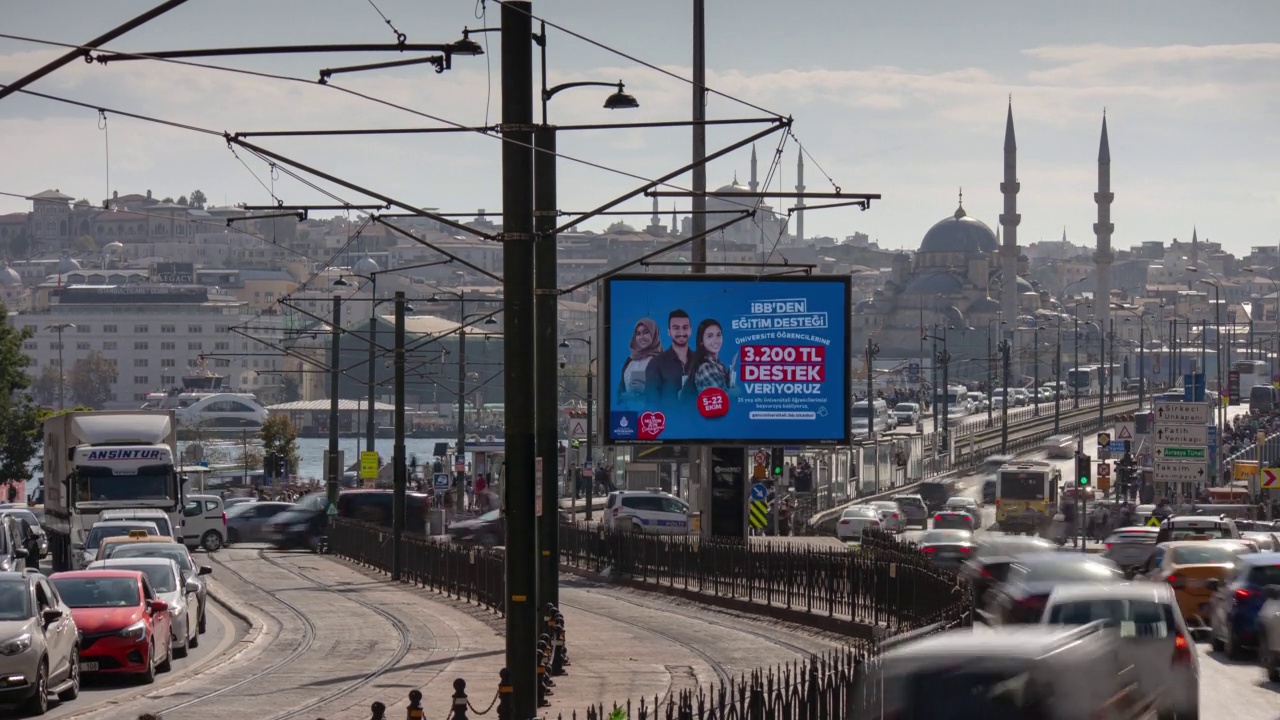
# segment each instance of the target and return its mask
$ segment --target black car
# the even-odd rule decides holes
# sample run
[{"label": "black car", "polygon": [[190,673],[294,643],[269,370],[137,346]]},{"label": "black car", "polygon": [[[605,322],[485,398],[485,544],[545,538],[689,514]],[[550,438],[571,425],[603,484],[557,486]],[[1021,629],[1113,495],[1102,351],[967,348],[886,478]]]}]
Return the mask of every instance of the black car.
[{"label": "black car", "polygon": [[[325,493],[314,493],[303,497],[297,502],[298,508],[279,513],[268,524],[267,533],[274,545],[283,549],[300,548],[315,548],[326,524],[327,512],[327,497]],[[338,517],[372,523],[391,528],[393,491],[358,489],[341,491],[337,502]],[[409,491],[406,495],[406,512],[405,531],[420,534],[427,533],[430,494]]]},{"label": "black car", "polygon": [[1114,563],[1099,557],[1078,553],[1047,552],[1020,555],[1010,566],[1004,581],[992,589],[987,604],[987,610],[992,620],[1000,625],[1039,623],[1048,598],[1058,584],[1083,582],[1098,583],[1124,582],[1124,575]]},{"label": "black car", "polygon": [[974,550],[970,557],[965,560],[960,572],[961,576],[969,580],[973,588],[975,605],[981,606],[984,597],[990,589],[1004,580],[1010,567],[1019,554],[1053,552],[1057,547],[1048,540],[1023,536],[985,535]]},{"label": "black car", "polygon": [[954,495],[954,483],[934,481],[924,481],[917,486],[917,493],[924,501],[929,512],[935,512],[945,507],[946,501]]},{"label": "black car", "polygon": [[491,546],[503,544],[505,537],[505,520],[500,510],[495,510],[476,517],[458,521],[449,526],[448,531],[451,541],[459,543]]}]

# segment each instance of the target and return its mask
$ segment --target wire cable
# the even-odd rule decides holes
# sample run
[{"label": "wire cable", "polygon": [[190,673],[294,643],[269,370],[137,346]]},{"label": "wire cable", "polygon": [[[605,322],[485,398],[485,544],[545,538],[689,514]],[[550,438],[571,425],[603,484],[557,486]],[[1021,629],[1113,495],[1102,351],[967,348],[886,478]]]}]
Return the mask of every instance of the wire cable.
[{"label": "wire cable", "polygon": [[397,43],[402,45],[407,42],[407,36],[398,30],[392,22],[381,10],[373,0],[367,0],[368,4],[373,8],[385,23],[392,31],[396,35]]}]

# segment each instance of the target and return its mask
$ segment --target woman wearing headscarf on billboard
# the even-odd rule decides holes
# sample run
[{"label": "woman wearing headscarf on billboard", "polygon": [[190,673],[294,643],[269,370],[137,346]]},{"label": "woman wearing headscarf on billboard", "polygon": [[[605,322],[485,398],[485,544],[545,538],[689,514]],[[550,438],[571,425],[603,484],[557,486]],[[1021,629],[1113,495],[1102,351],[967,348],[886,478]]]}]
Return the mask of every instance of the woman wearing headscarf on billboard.
[{"label": "woman wearing headscarf on billboard", "polygon": [[646,370],[651,360],[663,351],[662,345],[656,322],[650,318],[642,318],[636,323],[629,346],[629,355],[622,365],[621,372],[621,380],[617,389],[618,406],[624,408],[642,405],[646,390]]},{"label": "woman wearing headscarf on billboard", "polygon": [[708,318],[699,324],[695,337],[696,347],[690,363],[689,379],[682,392],[682,397],[693,399],[709,388],[717,388],[728,393],[732,391],[736,384],[736,373],[737,353],[735,353],[728,367],[718,356],[724,342],[724,332],[718,320]]}]

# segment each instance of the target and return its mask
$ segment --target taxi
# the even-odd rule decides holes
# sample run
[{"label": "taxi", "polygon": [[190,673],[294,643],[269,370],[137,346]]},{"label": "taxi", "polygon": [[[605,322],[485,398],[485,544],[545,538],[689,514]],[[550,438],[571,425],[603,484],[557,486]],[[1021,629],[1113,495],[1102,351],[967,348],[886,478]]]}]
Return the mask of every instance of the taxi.
[{"label": "taxi", "polygon": [[123,544],[152,542],[153,543],[171,543],[175,542],[173,538],[161,535],[152,535],[143,530],[131,530],[127,536],[105,538],[99,546],[94,561],[99,561],[109,558],[117,546]]},{"label": "taxi", "polygon": [[1134,579],[1165,583],[1173,589],[1179,609],[1191,630],[1208,630],[1213,589],[1232,573],[1238,560],[1236,549],[1222,544],[1196,539],[1158,543],[1150,557],[1136,569]]}]

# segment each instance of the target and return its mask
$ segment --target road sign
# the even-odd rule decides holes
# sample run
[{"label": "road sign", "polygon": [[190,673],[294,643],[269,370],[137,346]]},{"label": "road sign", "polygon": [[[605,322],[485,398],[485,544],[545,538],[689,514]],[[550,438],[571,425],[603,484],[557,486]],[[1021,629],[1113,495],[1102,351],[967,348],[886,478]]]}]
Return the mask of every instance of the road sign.
[{"label": "road sign", "polygon": [[1115,439],[1120,440],[1133,440],[1136,430],[1136,422],[1117,422],[1115,430]]},{"label": "road sign", "polygon": [[433,477],[433,484],[435,489],[440,490],[445,490],[449,488],[450,482],[450,476],[446,473],[436,473]]},{"label": "road sign", "polygon": [[1158,459],[1179,460],[1198,460],[1206,463],[1208,452],[1206,447],[1181,447],[1157,445],[1154,450],[1154,457]]},{"label": "road sign", "polygon": [[1259,477],[1260,470],[1258,461],[1253,461],[1237,460],[1232,462],[1233,468],[1233,480],[1250,480]]},{"label": "road sign", "polygon": [[1209,407],[1206,403],[1170,402],[1155,402],[1154,410],[1156,425],[1169,424],[1207,425],[1210,417]]},{"label": "road sign", "polygon": [[765,450],[761,449],[754,454],[754,465],[760,467],[766,467],[769,459],[769,455]]},{"label": "road sign", "polygon": [[456,472],[465,472],[466,468],[465,455],[461,454],[454,455],[454,468]]},{"label": "road sign", "polygon": [[1153,477],[1156,482],[1180,482],[1203,483],[1209,481],[1210,477],[1208,473],[1207,462],[1190,462],[1182,460],[1166,460],[1156,459],[1153,464]]},{"label": "road sign", "polygon": [[767,525],[768,513],[768,503],[764,501],[758,501],[754,500],[750,502],[749,511],[749,520],[752,527],[756,529],[762,529]]},{"label": "road sign", "polygon": [[1155,442],[1160,443],[1174,444],[1186,446],[1200,446],[1207,445],[1209,440],[1208,428],[1205,424],[1195,425],[1174,425],[1166,424],[1157,426],[1155,430]]},{"label": "road sign", "polygon": [[570,419],[569,428],[569,439],[584,440],[587,438],[587,425],[585,419],[579,418]]},{"label": "road sign", "polygon": [[535,459],[535,474],[534,478],[535,500],[535,516],[541,517],[543,513],[543,464],[541,456]]},{"label": "road sign", "polygon": [[1263,489],[1280,490],[1280,468],[1273,467],[1263,468],[1261,476],[1261,486]]},{"label": "road sign", "polygon": [[1097,475],[1099,478],[1104,477],[1109,477],[1110,475],[1111,464],[1108,462],[1099,462],[1097,465]]},{"label": "road sign", "polygon": [[750,495],[752,501],[762,501],[767,500],[768,491],[766,486],[760,483],[752,484]]},{"label": "road sign", "polygon": [[1099,447],[1105,447],[1110,445],[1111,441],[1111,437],[1110,433],[1103,432],[1097,434],[1097,443]]},{"label": "road sign", "polygon": [[360,454],[360,479],[377,480],[379,473],[379,454],[375,451],[362,451]]},{"label": "road sign", "polygon": [[326,511],[328,516],[335,516],[339,514],[339,511],[336,504],[330,503]]},{"label": "road sign", "polygon": [[1125,441],[1121,440],[1113,440],[1108,447],[1107,445],[1107,451],[1113,453],[1119,453],[1121,454],[1125,452]]}]

